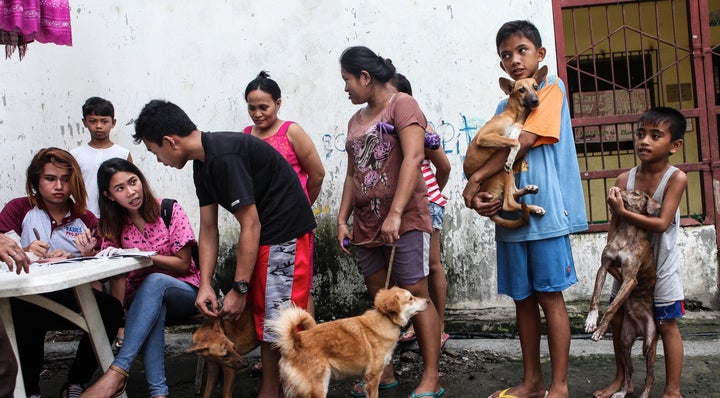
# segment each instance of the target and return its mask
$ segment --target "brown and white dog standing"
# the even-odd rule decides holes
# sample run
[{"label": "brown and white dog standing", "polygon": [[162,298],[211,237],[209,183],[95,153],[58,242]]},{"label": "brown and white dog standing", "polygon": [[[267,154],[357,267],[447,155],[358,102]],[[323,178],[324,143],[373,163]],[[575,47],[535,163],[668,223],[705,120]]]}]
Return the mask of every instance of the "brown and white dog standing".
[{"label": "brown and white dog standing", "polygon": [[[401,327],[407,324],[411,317],[427,308],[429,300],[416,297],[404,289],[394,287],[390,289],[381,289],[377,294],[374,301],[375,308],[369,310],[359,316],[317,324],[306,310],[295,307],[289,307],[283,310],[278,318],[269,322],[269,327],[278,337],[276,344],[281,351],[280,368],[280,375],[286,397],[320,398],[326,396],[331,378],[336,379],[363,374],[367,398],[377,398],[379,393],[378,388],[383,369],[391,360],[393,351],[397,343]],[[302,326],[303,331],[298,331],[298,326]]]},{"label": "brown and white dog standing", "polygon": [[208,318],[192,335],[193,346],[187,351],[205,357],[208,369],[203,398],[209,398],[217,381],[219,370],[222,369],[223,377],[223,398],[231,398],[237,370],[241,369],[247,364],[242,356],[259,346],[257,338],[251,309],[247,307],[238,321],[224,321],[219,318]]},{"label": "brown and white dog standing", "polygon": [[[656,280],[655,265],[653,254],[647,231],[620,218],[614,233],[603,250],[600,267],[597,274],[589,312],[586,322],[586,332],[593,332],[592,339],[596,341],[602,339],[614,315],[621,306],[625,312],[621,330],[613,333],[620,333],[623,356],[621,360],[625,370],[624,380],[620,391],[614,394],[612,398],[624,398],[630,386],[633,369],[631,361],[631,348],[636,337],[643,337],[643,351],[646,361],[646,371],[645,386],[640,398],[648,398],[654,379],[654,366],[658,336],[658,332],[654,316],[654,288]],[[645,215],[653,214],[660,209],[660,204],[645,193],[638,191],[623,191],[621,195],[625,208],[632,212]],[[615,298],[605,312],[599,324],[597,324],[600,295],[608,272],[621,284]]]},{"label": "brown and white dog standing", "polygon": [[534,185],[529,185],[520,189],[516,187],[512,168],[520,146],[518,139],[524,123],[530,111],[539,105],[537,91],[539,82],[543,81],[547,74],[547,66],[543,66],[536,74],[534,78],[526,78],[515,81],[505,78],[499,78],[500,88],[509,96],[505,109],[480,128],[468,146],[463,166],[464,174],[469,179],[494,153],[503,148],[512,148],[503,170],[485,180],[481,185],[480,191],[491,193],[494,198],[503,198],[503,211],[522,211],[522,217],[515,220],[504,219],[497,214],[490,219],[497,224],[507,228],[517,228],[528,223],[530,213],[541,215],[545,214],[545,210],[539,206],[520,204],[517,200],[520,196],[537,193],[538,187]]}]

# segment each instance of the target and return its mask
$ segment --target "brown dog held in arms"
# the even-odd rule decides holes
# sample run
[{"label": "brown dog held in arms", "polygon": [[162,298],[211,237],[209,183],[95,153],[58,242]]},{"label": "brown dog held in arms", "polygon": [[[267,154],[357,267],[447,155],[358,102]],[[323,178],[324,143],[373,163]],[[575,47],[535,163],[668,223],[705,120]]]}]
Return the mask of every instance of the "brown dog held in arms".
[{"label": "brown dog held in arms", "polygon": [[203,394],[203,398],[209,398],[217,381],[219,370],[222,369],[223,375],[223,398],[231,398],[237,370],[241,369],[247,364],[242,356],[259,346],[257,338],[251,309],[246,308],[239,320],[232,322],[224,321],[219,318],[208,318],[194,333],[192,337],[193,345],[188,351],[205,357],[208,369],[205,388]]},{"label": "brown dog held in arms", "polygon": [[[318,398],[326,396],[331,378],[336,379],[363,374],[367,398],[377,398],[379,393],[378,388],[383,369],[391,360],[393,351],[397,343],[401,327],[407,324],[411,317],[427,308],[429,300],[416,297],[404,289],[394,287],[390,289],[381,289],[376,295],[374,302],[375,308],[369,310],[359,316],[317,324],[306,311],[296,307],[289,307],[283,310],[277,319],[270,321],[270,329],[279,337],[276,343],[282,355],[279,362],[281,379],[286,397],[309,397]],[[302,326],[302,331],[297,330],[297,326]]]},{"label": "brown dog held in arms", "polygon": [[[621,335],[623,357],[621,358],[625,371],[624,380],[620,391],[614,394],[612,398],[623,398],[629,391],[633,369],[631,361],[631,348],[636,337],[643,337],[643,351],[646,361],[646,369],[645,386],[641,398],[648,398],[654,379],[654,366],[658,336],[657,326],[655,322],[653,301],[656,278],[653,252],[648,236],[648,232],[619,218],[614,232],[603,250],[600,267],[597,274],[589,312],[586,322],[586,332],[593,332],[592,339],[596,341],[602,339],[614,315],[621,305],[624,311],[623,325],[621,331],[612,331]],[[632,212],[645,215],[651,215],[658,211],[661,205],[642,191],[620,191],[625,208]],[[621,284],[616,296],[597,325],[600,295],[608,272]]]},{"label": "brown dog held in arms", "polygon": [[507,228],[517,228],[528,223],[530,213],[544,215],[545,211],[542,207],[518,203],[518,198],[524,195],[537,193],[538,187],[534,185],[528,185],[519,190],[516,186],[512,168],[520,146],[518,139],[524,123],[530,111],[539,105],[537,93],[538,83],[543,81],[547,74],[547,66],[543,66],[537,73],[534,78],[527,78],[516,81],[501,77],[499,81],[501,89],[509,96],[505,109],[480,128],[468,146],[463,166],[465,176],[469,178],[496,152],[503,148],[511,148],[510,154],[505,165],[504,170],[499,172],[482,182],[479,191],[490,193],[495,198],[503,197],[503,211],[521,211],[521,217],[514,220],[504,219],[497,214],[490,218],[497,224]]}]

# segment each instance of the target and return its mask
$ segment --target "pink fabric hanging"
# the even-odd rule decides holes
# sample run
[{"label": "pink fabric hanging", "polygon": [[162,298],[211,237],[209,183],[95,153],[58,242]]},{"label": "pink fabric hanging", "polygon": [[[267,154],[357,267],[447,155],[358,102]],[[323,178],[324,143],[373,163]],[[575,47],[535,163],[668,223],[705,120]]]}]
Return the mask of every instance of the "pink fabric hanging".
[{"label": "pink fabric hanging", "polygon": [[35,40],[42,43],[52,43],[71,46],[72,41],[69,0],[0,0],[0,44],[6,44],[6,54],[9,56],[15,48],[20,48],[21,56],[24,51],[26,44]]}]

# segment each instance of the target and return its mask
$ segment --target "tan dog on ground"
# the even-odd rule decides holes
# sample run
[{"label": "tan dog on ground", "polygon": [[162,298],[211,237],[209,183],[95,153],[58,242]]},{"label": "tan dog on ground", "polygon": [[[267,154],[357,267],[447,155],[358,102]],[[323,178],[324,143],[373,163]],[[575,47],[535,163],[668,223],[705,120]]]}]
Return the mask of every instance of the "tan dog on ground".
[{"label": "tan dog on ground", "polygon": [[[586,322],[586,332],[593,332],[592,339],[596,341],[602,339],[614,315],[622,305],[624,313],[622,330],[612,333],[620,333],[623,356],[621,360],[625,370],[624,380],[620,391],[614,394],[612,398],[623,398],[629,391],[633,369],[631,361],[631,348],[636,337],[643,337],[643,351],[646,361],[646,371],[645,386],[641,398],[648,398],[654,379],[654,366],[658,336],[657,326],[655,322],[653,301],[656,278],[653,252],[648,236],[648,232],[620,218],[614,231],[603,251],[600,269],[597,274],[589,312]],[[660,204],[645,193],[638,191],[625,191],[620,191],[625,208],[631,212],[647,215],[653,214],[660,209]],[[597,322],[600,296],[606,276],[608,272],[621,284],[616,296],[604,314],[598,327]]]},{"label": "tan dog on ground", "polygon": [[193,345],[188,351],[205,357],[208,367],[205,387],[202,398],[209,398],[217,381],[219,370],[222,369],[223,375],[223,398],[231,398],[237,369],[241,369],[247,364],[242,356],[259,346],[257,338],[251,309],[246,308],[239,320],[232,322],[224,321],[219,318],[208,318],[194,333],[192,337]]},{"label": "tan dog on ground", "polygon": [[[379,393],[378,388],[383,369],[391,360],[393,351],[397,343],[401,327],[407,324],[411,317],[427,308],[429,300],[416,297],[404,289],[394,287],[390,289],[381,289],[377,294],[374,301],[375,308],[369,310],[359,316],[323,323],[316,325],[314,320],[306,311],[296,307],[285,308],[277,320],[270,321],[270,328],[278,337],[276,344],[281,351],[280,373],[286,397],[309,397],[318,398],[326,396],[331,378],[336,379],[363,374],[367,398],[377,398]],[[297,326],[301,326],[304,330],[298,331]]]},{"label": "tan dog on ground", "polygon": [[516,186],[512,168],[520,146],[518,139],[524,123],[530,111],[539,105],[537,93],[538,83],[543,81],[547,74],[547,66],[543,66],[537,73],[535,77],[522,79],[515,81],[505,78],[499,79],[501,89],[509,96],[505,109],[500,113],[496,115],[479,130],[468,146],[463,166],[465,177],[470,178],[498,150],[509,147],[511,150],[504,169],[482,182],[479,191],[490,193],[495,198],[503,197],[503,211],[522,211],[522,217],[514,220],[503,219],[498,213],[490,219],[497,224],[507,228],[517,228],[528,223],[530,213],[541,215],[545,214],[545,210],[539,206],[520,204],[517,200],[520,196],[537,193],[538,187],[534,185],[528,185],[519,190]]}]

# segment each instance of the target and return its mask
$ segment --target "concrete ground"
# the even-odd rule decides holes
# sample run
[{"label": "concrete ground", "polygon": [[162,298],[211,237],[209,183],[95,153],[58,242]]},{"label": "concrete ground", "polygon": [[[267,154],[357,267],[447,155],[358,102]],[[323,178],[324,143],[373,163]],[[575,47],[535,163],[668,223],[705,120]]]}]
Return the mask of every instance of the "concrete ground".
[{"label": "concrete ground", "polygon": [[[441,357],[442,385],[446,392],[445,397],[485,397],[498,389],[518,383],[523,374],[520,359],[519,340],[505,333],[505,338],[468,338],[467,333],[453,333],[453,337],[448,342]],[[720,397],[720,312],[701,311],[688,313],[679,323],[685,344],[685,360],[682,378],[682,392],[687,397]],[[571,397],[591,397],[593,391],[605,386],[615,374],[610,336],[599,342],[592,342],[587,334],[573,332],[569,376]],[[169,331],[167,342],[166,372],[172,398],[195,398],[194,388],[195,356],[184,352],[190,345],[191,329],[174,329]],[[46,369],[42,375],[43,397],[57,397],[74,353],[75,342],[46,344]],[[383,398],[408,397],[419,378],[420,367],[417,344],[399,345],[394,356],[395,372],[400,385],[395,389],[381,392]],[[256,397],[260,379],[247,369],[238,372],[233,397]],[[131,372],[127,390],[129,397],[147,397],[148,393],[141,362],[137,360]],[[661,341],[658,347],[658,357],[655,369],[656,381],[650,398],[661,398],[663,389],[665,368]],[[634,346],[635,386],[639,389],[645,374],[645,367],[638,341]],[[348,397],[354,379],[331,381],[330,397]],[[549,361],[546,341],[542,342],[543,368],[549,381]],[[256,351],[247,356],[248,364],[253,364],[260,353]],[[221,397],[221,386],[216,386],[212,396]],[[457,320],[458,314],[448,316],[448,326]],[[468,316],[460,314],[461,319]]]}]

